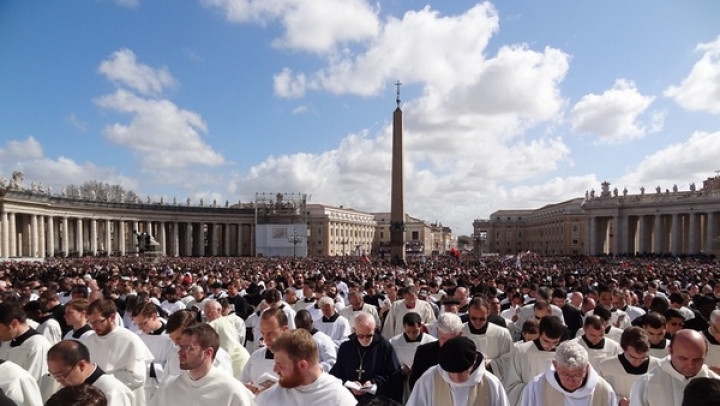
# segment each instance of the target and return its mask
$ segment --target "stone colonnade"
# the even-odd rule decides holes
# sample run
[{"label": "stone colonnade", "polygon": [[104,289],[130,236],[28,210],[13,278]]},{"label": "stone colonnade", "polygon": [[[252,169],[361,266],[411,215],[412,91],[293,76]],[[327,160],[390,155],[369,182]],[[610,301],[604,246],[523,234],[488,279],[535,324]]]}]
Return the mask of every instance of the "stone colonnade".
[{"label": "stone colonnade", "polygon": [[56,256],[60,257],[79,256],[132,255],[138,253],[137,238],[136,233],[148,233],[158,242],[161,255],[176,256],[235,256],[252,255],[253,249],[252,237],[253,227],[252,223],[241,221],[218,221],[142,220],[138,218],[107,218],[95,216],[40,214],[29,211],[9,211],[3,210],[0,214],[0,257],[29,257],[42,258]]},{"label": "stone colonnade", "polygon": [[658,211],[654,214],[636,213],[624,213],[609,215],[590,215],[589,220],[589,254],[609,253],[618,254],[636,253],[673,254],[695,254],[703,252],[711,252],[718,249],[718,234],[720,234],[720,212],[709,209],[705,210],[690,210],[664,213]]}]

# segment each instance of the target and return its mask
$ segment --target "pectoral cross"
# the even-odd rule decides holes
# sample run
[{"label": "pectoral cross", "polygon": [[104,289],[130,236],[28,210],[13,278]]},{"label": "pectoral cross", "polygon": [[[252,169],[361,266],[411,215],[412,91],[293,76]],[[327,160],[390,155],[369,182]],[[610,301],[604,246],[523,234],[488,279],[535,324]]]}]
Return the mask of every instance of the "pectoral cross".
[{"label": "pectoral cross", "polygon": [[362,382],[361,381],[362,374],[366,371],[363,369],[362,370],[362,365],[360,365],[360,366],[356,371],[358,374],[358,382]]}]

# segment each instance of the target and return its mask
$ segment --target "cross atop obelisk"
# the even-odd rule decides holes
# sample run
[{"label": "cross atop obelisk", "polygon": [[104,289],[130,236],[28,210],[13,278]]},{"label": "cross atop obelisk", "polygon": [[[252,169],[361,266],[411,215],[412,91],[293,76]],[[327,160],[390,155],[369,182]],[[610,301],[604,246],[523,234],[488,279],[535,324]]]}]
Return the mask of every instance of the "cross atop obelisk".
[{"label": "cross atop obelisk", "polygon": [[392,156],[391,203],[390,228],[390,248],[391,258],[394,263],[404,263],[406,256],[404,239],[405,223],[404,203],[403,152],[402,140],[403,136],[403,122],[402,111],[400,108],[400,88],[402,82],[398,81],[394,84],[397,87],[396,108],[393,115],[393,133]]}]

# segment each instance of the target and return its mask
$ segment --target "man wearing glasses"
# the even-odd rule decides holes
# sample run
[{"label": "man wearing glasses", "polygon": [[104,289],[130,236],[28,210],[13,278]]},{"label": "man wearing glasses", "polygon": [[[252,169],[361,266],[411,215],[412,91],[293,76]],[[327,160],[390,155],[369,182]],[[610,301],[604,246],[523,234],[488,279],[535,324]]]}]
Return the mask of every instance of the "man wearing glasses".
[{"label": "man wearing glasses", "polygon": [[219,346],[219,337],[213,328],[207,324],[197,324],[183,330],[180,340],[179,351],[180,367],[184,372],[178,376],[171,377],[162,384],[150,402],[150,406],[211,405],[244,406],[255,406],[253,396],[250,392],[241,382],[217,367],[213,366],[213,361]]},{"label": "man wearing glasses", "polygon": [[649,356],[650,344],[648,334],[646,331],[636,326],[632,326],[625,329],[621,337],[621,346],[624,352],[617,356],[608,358],[600,362],[598,368],[598,372],[613,388],[619,398],[619,406],[629,406],[630,393],[633,383],[641,376],[652,370],[659,365],[660,359]]},{"label": "man wearing glasses", "polygon": [[328,373],[342,380],[345,385],[349,387],[358,401],[363,402],[368,401],[376,395],[390,398],[398,402],[402,402],[402,374],[399,360],[391,344],[377,332],[374,317],[366,312],[360,312],[354,320],[354,332],[349,339],[341,344],[337,353],[337,361]]},{"label": "man wearing glasses", "polygon": [[[86,384],[96,387],[103,392],[108,400],[108,406],[132,406],[137,405],[132,391],[115,377],[105,372],[96,364],[90,361],[90,354],[87,347],[81,342],[76,340],[63,340],[49,350],[47,358],[48,370],[51,377],[63,387],[68,387]],[[44,393],[44,398],[49,398],[53,393]]]},{"label": "man wearing glasses", "polygon": [[587,350],[575,340],[570,340],[562,343],[558,346],[551,366],[547,368],[545,372],[535,377],[526,387],[523,393],[521,406],[547,405],[558,405],[571,404],[595,406],[618,406],[616,395],[611,386],[594,370],[589,361]]},{"label": "man wearing glasses", "polygon": [[97,299],[88,306],[88,322],[96,334],[89,337],[84,341],[94,362],[107,373],[111,374],[133,391],[136,405],[144,405],[146,401],[144,386],[148,375],[149,363],[153,361],[154,356],[138,335],[125,328],[116,326],[116,305],[111,299]]}]

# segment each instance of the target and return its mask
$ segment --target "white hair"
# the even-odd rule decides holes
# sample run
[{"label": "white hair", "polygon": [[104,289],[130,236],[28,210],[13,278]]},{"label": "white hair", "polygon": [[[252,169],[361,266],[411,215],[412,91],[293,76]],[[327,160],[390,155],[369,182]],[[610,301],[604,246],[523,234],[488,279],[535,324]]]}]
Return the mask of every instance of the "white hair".
[{"label": "white hair", "polygon": [[438,330],[447,333],[460,334],[463,328],[463,324],[459,316],[453,313],[442,313],[438,318],[437,322],[437,326]]},{"label": "white hair", "polygon": [[376,325],[375,321],[372,315],[366,312],[360,312],[355,316],[354,320],[354,324],[355,326],[359,325],[363,325],[368,327],[372,329],[375,329]]},{"label": "white hair", "polygon": [[570,341],[566,341],[560,344],[556,349],[555,360],[558,366],[564,366],[570,369],[586,368],[589,363],[587,350],[580,344],[576,341],[572,340]]},{"label": "white hair", "polygon": [[329,305],[334,306],[334,302],[333,299],[327,296],[325,296],[318,300],[318,306],[320,306]]},{"label": "white hair", "polygon": [[711,323],[712,324],[716,324],[719,320],[720,322],[720,309],[717,309],[712,311],[709,318]]}]

